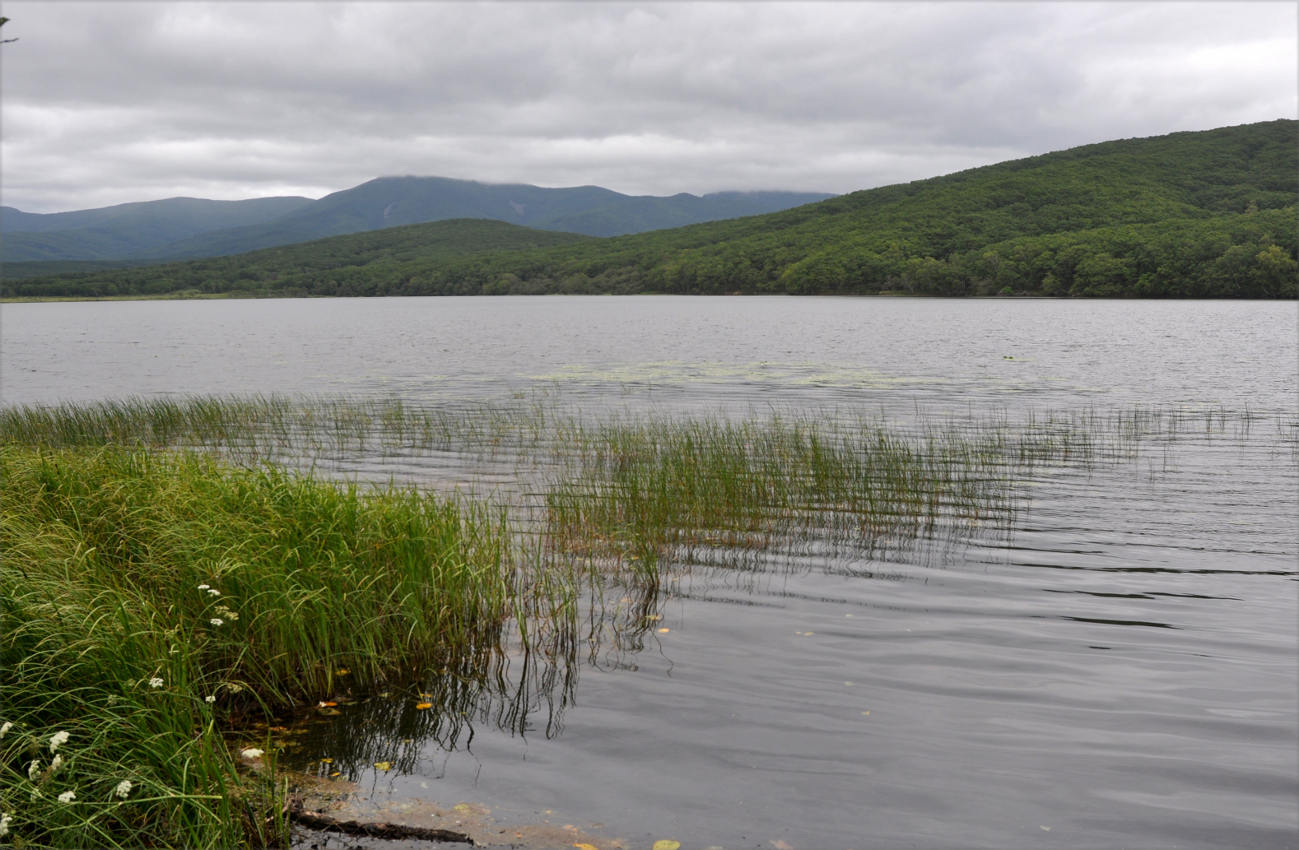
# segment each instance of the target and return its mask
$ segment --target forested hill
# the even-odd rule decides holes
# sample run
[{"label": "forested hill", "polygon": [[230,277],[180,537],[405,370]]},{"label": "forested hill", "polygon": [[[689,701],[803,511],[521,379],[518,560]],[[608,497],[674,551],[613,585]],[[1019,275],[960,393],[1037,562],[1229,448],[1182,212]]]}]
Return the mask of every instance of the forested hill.
[{"label": "forested hill", "polygon": [[[335,240],[315,242],[311,252],[329,252],[334,259],[328,268],[268,252],[224,259],[228,266],[185,264],[10,283],[8,295],[102,294],[190,289],[255,294],[370,295],[574,292],[1005,294],[1168,297],[1298,297],[1299,121],[1282,120],[1222,129],[1102,143],[905,184],[862,191],[783,212],[636,235],[497,250],[429,243],[397,258],[349,257],[327,247]],[[370,239],[400,231],[376,231]]]}]

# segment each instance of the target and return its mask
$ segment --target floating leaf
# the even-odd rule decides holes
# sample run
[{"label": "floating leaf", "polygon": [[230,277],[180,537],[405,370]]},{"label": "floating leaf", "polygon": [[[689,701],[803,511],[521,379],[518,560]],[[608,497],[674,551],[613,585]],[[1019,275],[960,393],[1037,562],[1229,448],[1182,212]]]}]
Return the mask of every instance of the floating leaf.
[{"label": "floating leaf", "polygon": [[599,850],[595,846],[588,843],[576,843],[572,845],[572,846],[581,850]]},{"label": "floating leaf", "polygon": [[341,776],[341,772],[337,771],[334,771],[329,774],[330,778],[336,778],[340,776]]},{"label": "floating leaf", "polygon": [[429,702],[421,702],[416,704],[415,708],[419,710],[424,710],[432,707],[433,703]]},{"label": "floating leaf", "polygon": [[662,839],[655,842],[653,846],[653,850],[678,850],[681,846],[680,842],[669,839]]},{"label": "floating leaf", "polygon": [[375,768],[381,771],[389,771],[393,768],[391,762],[387,761],[380,761],[373,764]]},{"label": "floating leaf", "polygon": [[320,762],[324,764],[332,764],[334,761],[334,759],[326,757],[327,758],[320,758]]},{"label": "floating leaf", "polygon": [[666,627],[665,627],[657,629],[658,633],[667,633],[671,630],[670,629]]}]

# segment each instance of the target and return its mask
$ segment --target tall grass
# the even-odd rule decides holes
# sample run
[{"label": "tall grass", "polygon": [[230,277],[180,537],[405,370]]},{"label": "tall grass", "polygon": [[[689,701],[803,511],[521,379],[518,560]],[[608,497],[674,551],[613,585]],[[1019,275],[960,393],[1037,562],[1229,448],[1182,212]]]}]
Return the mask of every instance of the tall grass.
[{"label": "tall grass", "polygon": [[670,551],[702,546],[738,549],[764,548],[795,535],[854,540],[868,547],[912,539],[963,521],[1008,525],[1016,509],[1010,484],[1018,470],[1003,446],[942,432],[921,436],[902,434],[878,424],[845,429],[804,421],[775,418],[764,422],[711,420],[663,421],[604,427],[583,435],[574,465],[547,493],[549,530],[556,545],[563,550],[624,559],[630,568],[652,582],[662,557]]},{"label": "tall grass", "polygon": [[[0,720],[15,724],[0,741],[0,813],[9,814],[8,828],[27,846],[115,846],[225,847],[284,839],[273,809],[251,803],[221,733],[247,718],[324,695],[346,682],[363,689],[497,646],[502,625],[513,613],[520,588],[508,550],[508,532],[493,515],[406,490],[370,493],[272,469],[236,469],[210,457],[116,448],[50,450],[0,446],[0,548]],[[60,730],[70,733],[57,773],[42,773],[53,755],[41,743]],[[124,800],[112,793],[124,779],[133,789]],[[69,790],[77,799],[61,803],[58,795]]]}]

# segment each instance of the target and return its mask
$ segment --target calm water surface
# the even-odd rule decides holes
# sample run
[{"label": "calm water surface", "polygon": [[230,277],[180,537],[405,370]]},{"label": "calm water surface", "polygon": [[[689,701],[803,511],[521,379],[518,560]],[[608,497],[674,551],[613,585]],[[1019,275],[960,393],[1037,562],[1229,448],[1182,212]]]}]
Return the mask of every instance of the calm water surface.
[{"label": "calm water surface", "polygon": [[[764,416],[774,410],[837,416],[860,410],[894,419],[1130,408],[1185,412],[1198,430],[1147,441],[1136,458],[1090,470],[1040,470],[1012,534],[975,535],[954,545],[884,555],[836,550],[806,540],[734,565],[683,559],[651,606],[666,632],[584,646],[570,690],[537,688],[521,725],[504,696],[480,695],[466,703],[465,727],[433,734],[376,701],[352,718],[350,732],[325,733],[296,758],[336,757],[374,798],[474,802],[507,819],[548,819],[638,848],[669,837],[690,848],[1055,847],[1299,847],[1299,603],[1299,391],[1295,303],[785,298],[569,297],[19,304],[0,307],[0,400],[8,404],[187,394],[274,393],[398,399],[428,405],[541,393],[576,416],[619,410]],[[353,458],[352,470],[433,481],[443,457]],[[398,771],[373,770],[386,751],[402,753]]]}]

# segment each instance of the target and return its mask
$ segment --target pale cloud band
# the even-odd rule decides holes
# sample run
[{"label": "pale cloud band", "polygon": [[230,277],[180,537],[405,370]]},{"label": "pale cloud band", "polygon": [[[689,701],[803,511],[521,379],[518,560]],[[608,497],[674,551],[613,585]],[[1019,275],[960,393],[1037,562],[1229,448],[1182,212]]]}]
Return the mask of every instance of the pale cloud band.
[{"label": "pale cloud band", "polygon": [[453,3],[57,3],[10,0],[4,36],[21,39],[2,48],[3,203],[37,213],[180,195],[232,198],[285,194],[317,196],[384,174],[420,174],[554,186],[595,184],[635,195],[769,188],[845,192],[1097,141],[1296,116],[1297,11],[1294,3]]}]

